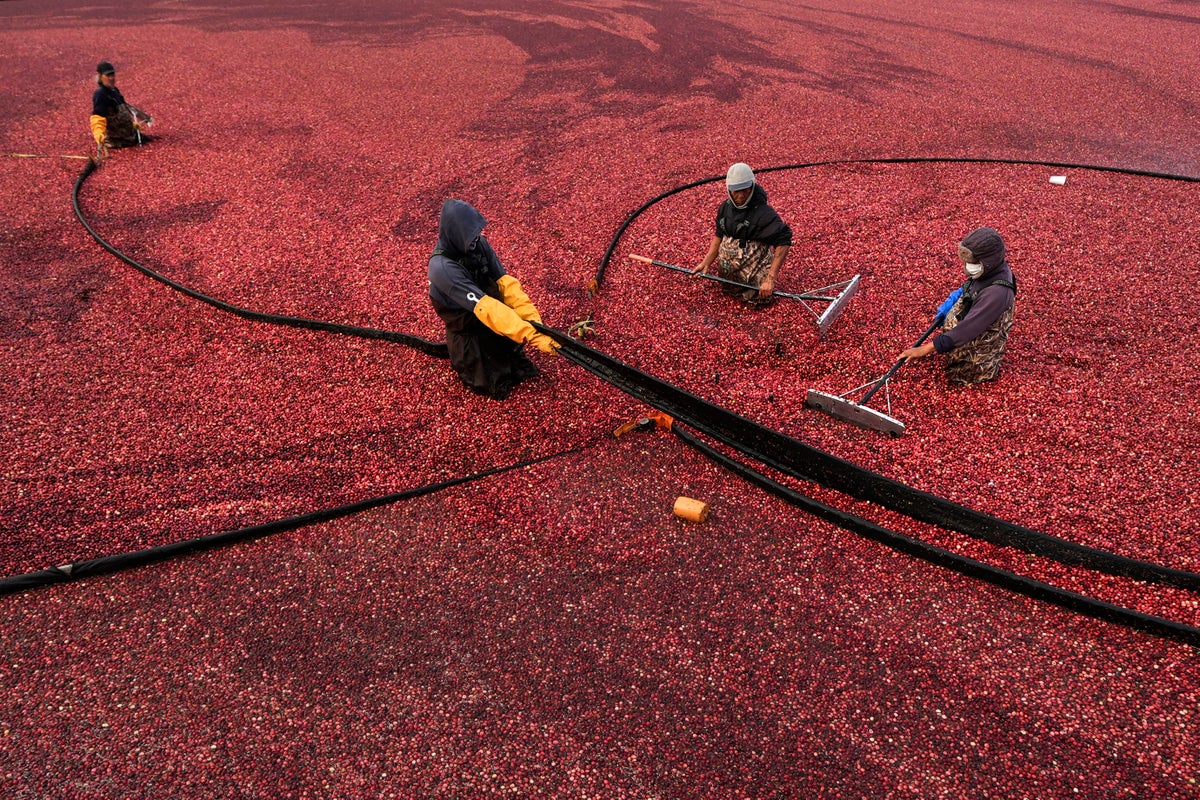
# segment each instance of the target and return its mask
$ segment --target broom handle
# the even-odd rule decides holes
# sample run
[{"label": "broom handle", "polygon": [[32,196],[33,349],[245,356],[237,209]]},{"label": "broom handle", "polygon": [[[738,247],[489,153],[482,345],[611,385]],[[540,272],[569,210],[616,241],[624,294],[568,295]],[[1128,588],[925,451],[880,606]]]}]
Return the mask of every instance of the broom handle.
[{"label": "broom handle", "polygon": [[[894,374],[908,359],[900,359],[884,374],[859,402],[859,405],[864,405]],[[940,327],[944,320],[944,315],[939,315],[929,327],[914,344],[913,347],[918,347],[936,330]]]},{"label": "broom handle", "polygon": [[[918,347],[939,327],[943,324],[947,315],[964,292],[962,288],[958,288],[949,294],[942,304],[938,306],[936,317],[930,326],[912,347]],[[861,400],[859,404],[865,404],[875,392],[885,384],[907,359],[900,359],[876,384]]]}]

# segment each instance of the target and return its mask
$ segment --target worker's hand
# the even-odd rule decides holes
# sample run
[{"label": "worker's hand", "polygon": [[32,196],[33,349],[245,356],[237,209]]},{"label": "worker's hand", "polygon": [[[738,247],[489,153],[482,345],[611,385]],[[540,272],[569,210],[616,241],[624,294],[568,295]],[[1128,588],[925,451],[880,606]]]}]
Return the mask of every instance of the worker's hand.
[{"label": "worker's hand", "polygon": [[710,264],[705,264],[702,260],[691,273],[691,277],[695,277],[702,274],[708,274]]},{"label": "worker's hand", "polygon": [[544,353],[552,355],[556,355],[561,345],[556,341],[550,337],[542,333],[538,333],[528,339],[528,343],[534,345],[539,350]]},{"label": "worker's hand", "polygon": [[759,299],[765,299],[771,296],[774,292],[775,285],[773,276],[768,275],[764,279],[759,288],[758,295]]},{"label": "worker's hand", "polygon": [[926,343],[919,346],[906,349],[900,354],[899,358],[906,360],[915,360],[929,355],[936,351],[933,343]]}]

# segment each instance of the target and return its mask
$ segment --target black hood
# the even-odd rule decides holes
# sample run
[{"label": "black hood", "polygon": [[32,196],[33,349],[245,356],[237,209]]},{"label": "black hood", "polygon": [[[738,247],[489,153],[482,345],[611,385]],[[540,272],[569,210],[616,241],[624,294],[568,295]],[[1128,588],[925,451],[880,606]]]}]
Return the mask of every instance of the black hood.
[{"label": "black hood", "polygon": [[458,199],[449,199],[444,202],[439,219],[439,248],[456,257],[465,256],[471,252],[470,245],[482,232],[487,223],[486,219],[469,203]]}]

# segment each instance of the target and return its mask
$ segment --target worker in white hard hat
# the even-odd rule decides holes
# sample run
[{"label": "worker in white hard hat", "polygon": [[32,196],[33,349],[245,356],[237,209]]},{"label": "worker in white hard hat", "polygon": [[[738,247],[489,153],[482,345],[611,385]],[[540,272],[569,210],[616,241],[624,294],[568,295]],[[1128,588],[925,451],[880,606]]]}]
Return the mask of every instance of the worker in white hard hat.
[{"label": "worker in white hard hat", "polygon": [[774,302],[775,282],[792,243],[792,230],[768,203],[767,195],[748,164],[740,162],[729,167],[726,177],[727,198],[720,205],[716,217],[715,231],[706,254],[696,267],[692,274],[708,273],[713,263],[717,263],[719,277],[757,288],[744,289],[726,284],[721,285],[727,294],[740,296],[743,302],[754,307],[764,307]]}]

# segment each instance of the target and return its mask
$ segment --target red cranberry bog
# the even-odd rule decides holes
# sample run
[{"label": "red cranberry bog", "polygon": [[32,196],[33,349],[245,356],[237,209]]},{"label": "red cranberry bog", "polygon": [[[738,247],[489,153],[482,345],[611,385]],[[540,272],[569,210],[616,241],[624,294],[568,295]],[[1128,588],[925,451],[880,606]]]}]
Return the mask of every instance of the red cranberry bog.
[{"label": "red cranberry bog", "polygon": [[[1200,260],[1197,8],[1191,3],[1081,4],[487,3],[62,6],[17,0],[0,4],[0,59],[11,86],[2,111],[1,474],[0,795],[11,797],[1197,797],[1200,764],[1195,460],[1199,349],[1190,271]],[[544,372],[500,404],[466,393],[444,360],[409,344],[442,339],[423,276],[442,199],[467,198],[489,218],[488,236],[565,344],[562,357],[533,356]],[[968,389],[947,387],[935,358],[905,366],[889,384],[891,410],[908,428],[895,440],[804,408],[806,390],[839,391],[877,378],[921,331],[961,276],[953,244],[981,224],[1001,230],[1020,283],[1016,324],[1000,380]],[[860,291],[823,338],[796,302],[747,311],[710,284],[629,260],[631,253],[691,266],[703,255],[728,163],[747,160],[797,236],[778,288],[796,292],[862,275]],[[126,97],[156,116],[153,144],[119,152],[82,181],[92,68],[111,59]],[[703,524],[670,513],[679,495],[710,504]],[[659,407],[677,422],[611,434]]]}]

